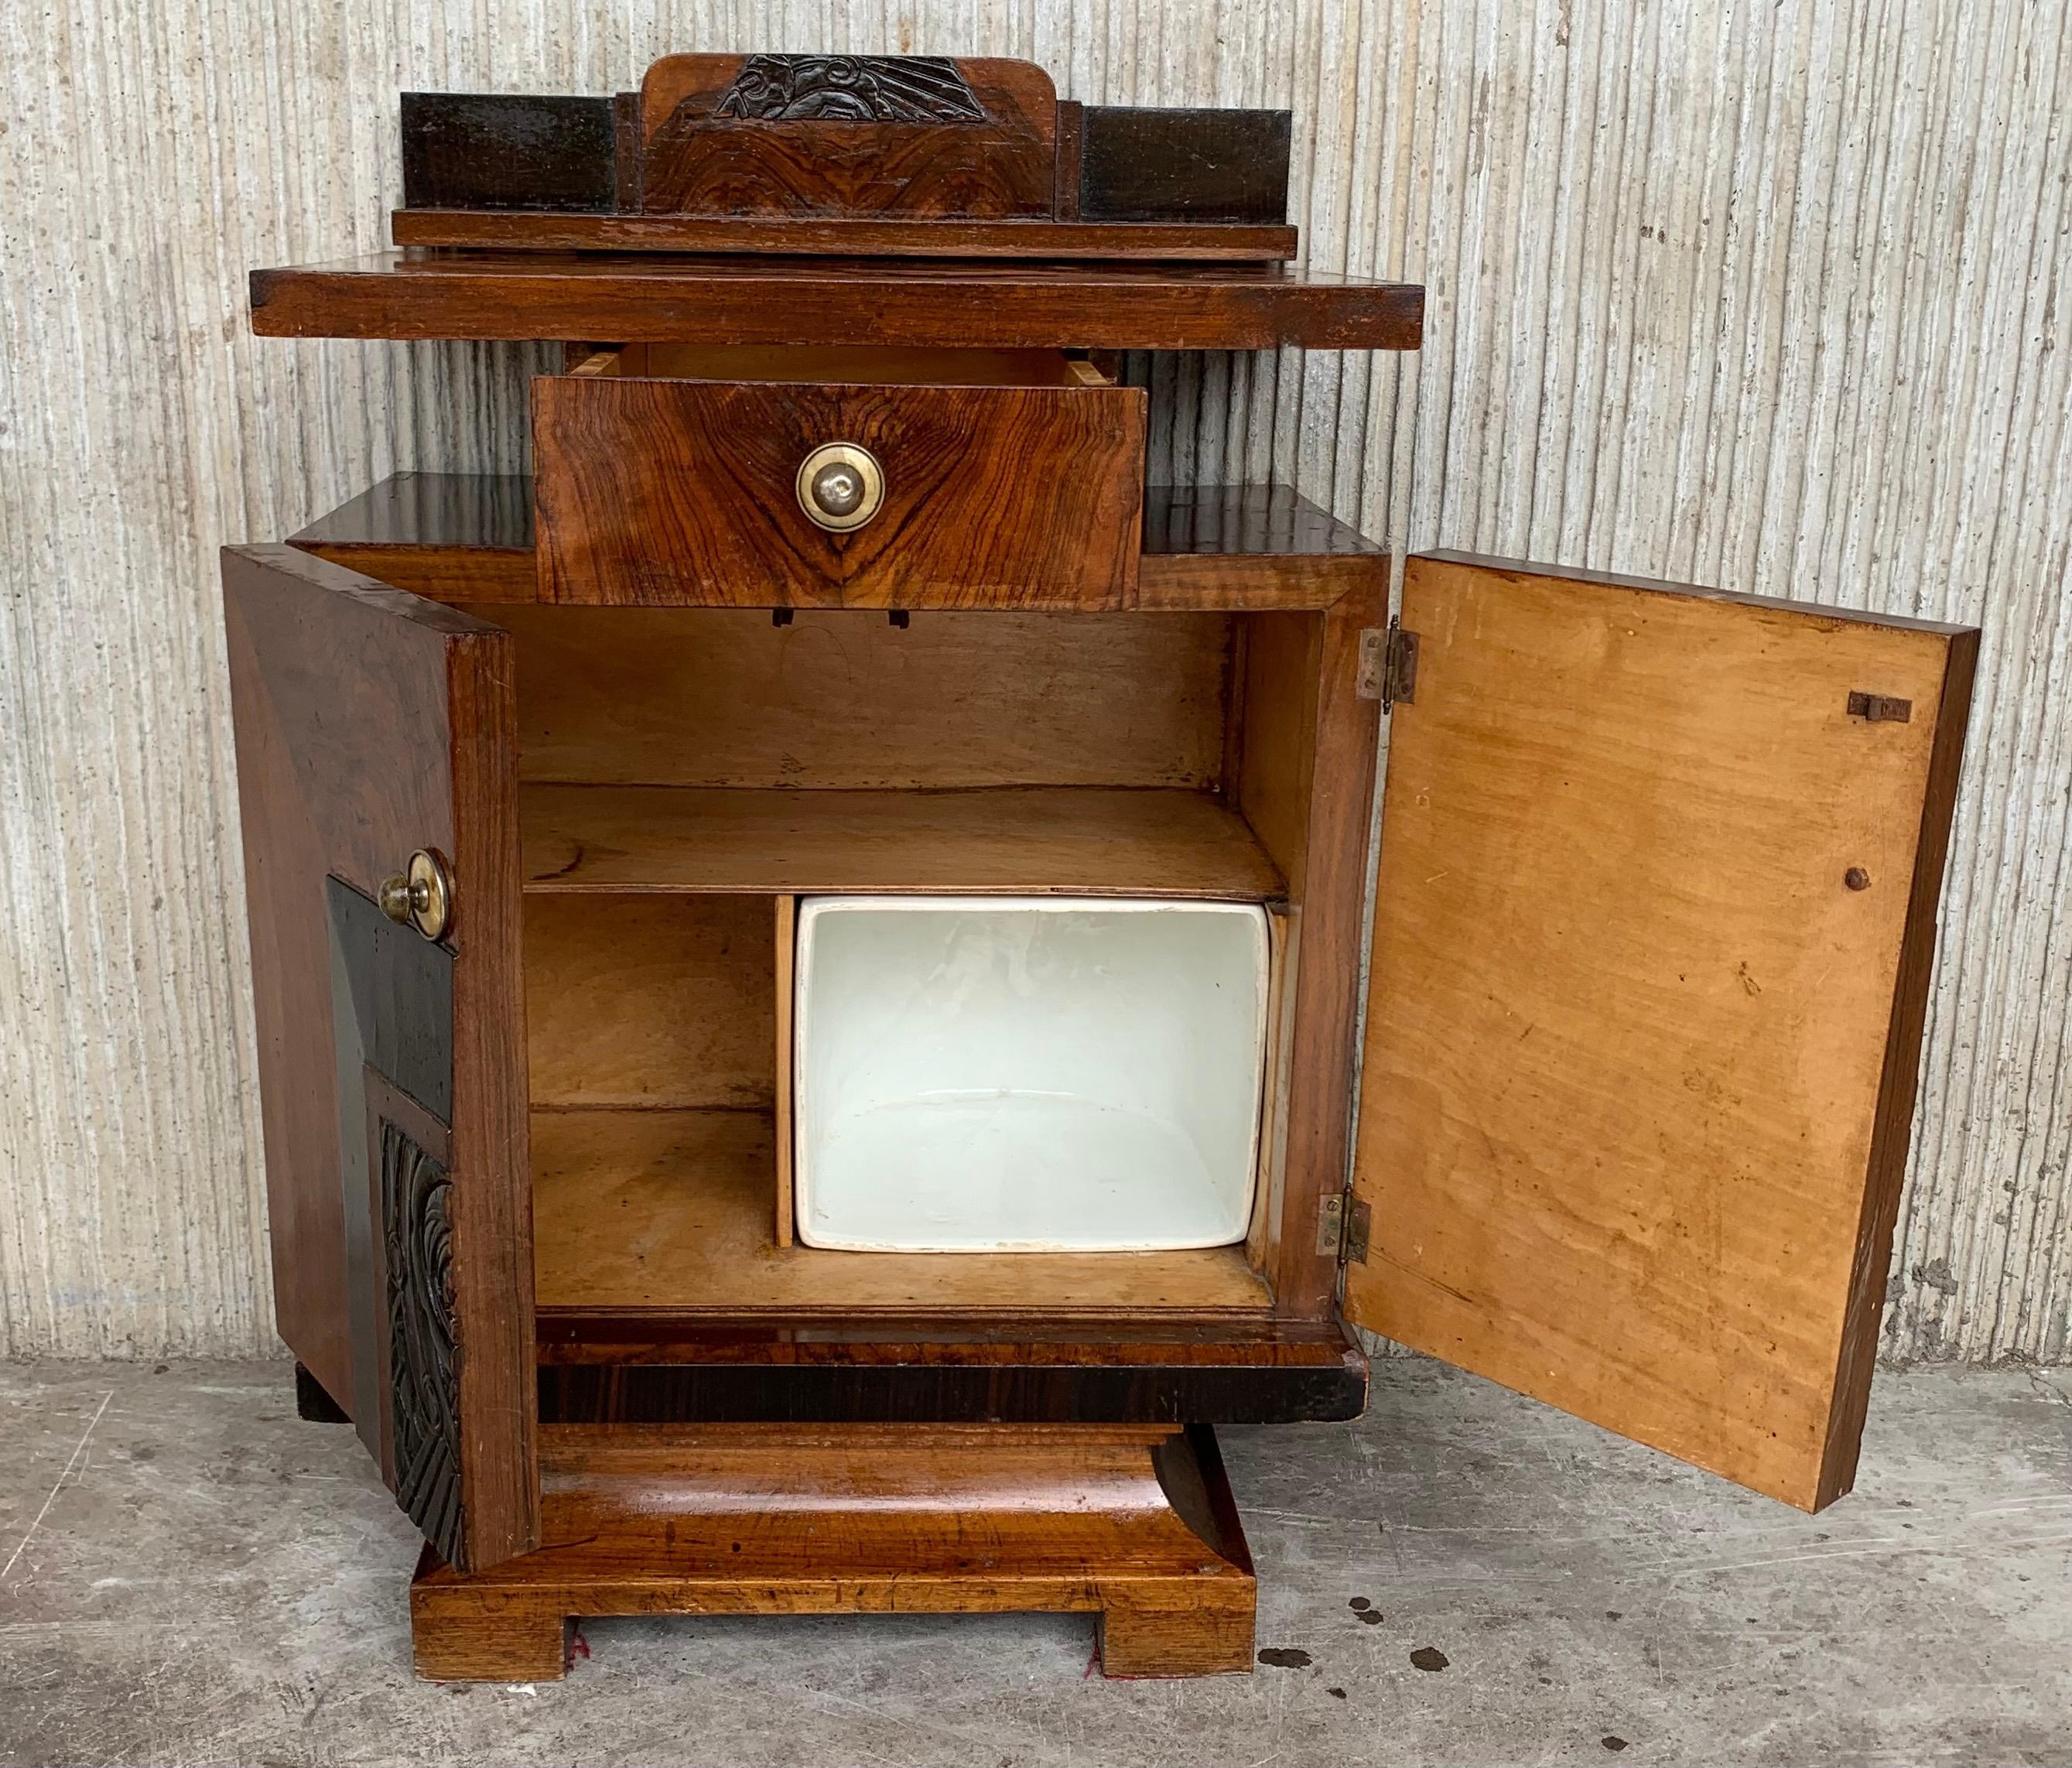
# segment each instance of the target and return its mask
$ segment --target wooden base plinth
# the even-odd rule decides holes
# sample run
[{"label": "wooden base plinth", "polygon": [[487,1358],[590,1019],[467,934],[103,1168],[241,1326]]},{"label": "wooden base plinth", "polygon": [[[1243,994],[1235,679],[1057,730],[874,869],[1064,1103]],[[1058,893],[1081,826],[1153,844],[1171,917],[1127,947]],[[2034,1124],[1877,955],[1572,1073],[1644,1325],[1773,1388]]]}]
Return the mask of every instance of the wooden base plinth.
[{"label": "wooden base plinth", "polygon": [[1103,1668],[1110,1676],[1198,1675],[1251,1667],[1256,1581],[1210,1429],[909,1425],[545,1428],[541,1438],[542,1544],[538,1551],[474,1574],[454,1572],[428,1549],[411,1588],[417,1671],[430,1679],[536,1682],[562,1675],[566,1619],[598,1615],[1078,1611],[1097,1614]]}]

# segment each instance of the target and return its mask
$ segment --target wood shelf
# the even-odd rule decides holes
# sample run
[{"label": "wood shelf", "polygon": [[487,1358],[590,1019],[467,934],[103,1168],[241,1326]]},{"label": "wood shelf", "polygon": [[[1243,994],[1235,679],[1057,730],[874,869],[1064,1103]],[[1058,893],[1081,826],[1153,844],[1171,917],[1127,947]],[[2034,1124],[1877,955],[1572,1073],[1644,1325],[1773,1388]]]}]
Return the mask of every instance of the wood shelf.
[{"label": "wood shelf", "polygon": [[865,258],[681,257],[648,253],[404,250],[319,264],[253,270],[249,286],[253,332],[263,336],[469,339],[594,339],[624,342],[700,338],[722,343],[1185,350],[1416,349],[1422,339],[1423,288],[1265,263],[1028,263],[972,260],[896,263]]},{"label": "wood shelf", "polygon": [[796,791],[675,787],[531,784],[520,787],[524,888],[528,894],[629,892],[1033,894],[1172,896],[1260,901],[1283,895],[1285,883],[1242,817],[1207,792],[1174,789],[1009,787],[954,791]]},{"label": "wood shelf", "polygon": [[1166,1253],[946,1255],[840,1252],[774,1243],[775,1168],[771,1117],[743,1111],[578,1110],[535,1112],[531,1119],[536,1306],[543,1322],[563,1315],[849,1316],[937,1312],[1065,1317],[1265,1315],[1271,1297],[1238,1246]]}]

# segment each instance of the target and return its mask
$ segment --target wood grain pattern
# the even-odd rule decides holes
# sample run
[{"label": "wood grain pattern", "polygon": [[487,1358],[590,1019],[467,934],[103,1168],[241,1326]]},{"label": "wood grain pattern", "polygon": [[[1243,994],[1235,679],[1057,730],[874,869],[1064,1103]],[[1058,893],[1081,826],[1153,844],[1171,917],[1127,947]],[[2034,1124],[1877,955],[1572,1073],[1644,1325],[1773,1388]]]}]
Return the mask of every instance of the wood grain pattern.
[{"label": "wood grain pattern", "polygon": [[1054,87],[1042,69],[1029,62],[1001,60],[677,55],[652,63],[643,81],[642,205],[651,214],[988,218],[1050,216],[1054,175]]},{"label": "wood grain pattern", "polygon": [[1083,379],[1087,363],[1059,349],[989,349],[822,345],[779,346],[678,342],[629,343],[594,352],[588,371],[619,376],[804,384],[991,387],[1112,385],[1112,376]]},{"label": "wood grain pattern", "polygon": [[1926,1019],[1937,952],[1940,903],[1959,784],[1980,636],[1975,630],[1953,632],[1934,719],[1934,738],[1921,806],[1906,911],[1872,1133],[1863,1203],[1854,1237],[1855,1251],[1819,1488],[1814,1495],[1816,1509],[1852,1489],[1885,1310],[1885,1286],[1913,1129]]},{"label": "wood grain pattern", "polygon": [[1416,349],[1421,339],[1424,290],[1414,286],[1257,265],[995,263],[974,261],[919,265],[859,260],[664,258],[654,255],[479,252],[462,255],[393,251],[321,264],[253,271],[249,292],[255,334],[265,336],[451,339],[667,340],[694,336],[718,343],[1174,350]]},{"label": "wood grain pattern", "polygon": [[[1356,693],[1361,633],[1380,626],[1387,608],[1383,583],[1379,579],[1302,623],[1311,630],[1293,643],[1269,643],[1260,629],[1249,634],[1248,658],[1253,672],[1244,702],[1246,759],[1240,800],[1255,825],[1276,829],[1268,849],[1290,870],[1290,934],[1295,945],[1280,1197],[1272,1273],[1279,1306],[1291,1315],[1322,1315],[1334,1307],[1339,1280],[1336,1259],[1318,1251],[1316,1227],[1319,1203],[1344,1187],[1350,1130],[1347,1108],[1355,1069],[1359,990],[1366,923],[1366,874],[1379,722],[1379,704]],[[1259,627],[1284,629],[1296,617],[1271,615]]]},{"label": "wood grain pattern", "polygon": [[775,1246],[771,1203],[775,1169],[770,1116],[754,1112],[544,1112],[533,1116],[534,1218],[541,1313],[764,1315],[785,1318],[939,1312],[1061,1318],[1124,1316],[1213,1318],[1266,1314],[1272,1306],[1265,1287],[1247,1266],[1241,1246],[1170,1253],[947,1255],[853,1253]]},{"label": "wood grain pattern", "polygon": [[1079,221],[1084,122],[1081,102],[1060,99],[1055,112],[1056,146],[1054,164],[1053,216],[1056,221],[1068,224]]},{"label": "wood grain pattern", "polygon": [[636,91],[616,93],[612,98],[613,208],[620,212],[637,212],[641,205],[643,144],[640,94]]},{"label": "wood grain pattern", "polygon": [[413,473],[392,474],[290,537],[289,544],[397,588],[444,602],[534,602],[538,594],[530,475]]},{"label": "wood grain pattern", "polygon": [[818,1318],[806,1335],[767,1318],[619,1312],[596,1316],[562,1309],[542,1318],[538,1331],[541,1366],[662,1367],[689,1362],[751,1366],[864,1367],[904,1364],[923,1350],[948,1366],[1000,1368],[1035,1361],[1071,1367],[1145,1367],[1169,1363],[1202,1367],[1314,1367],[1334,1362],[1353,1342],[1338,1321],[1289,1321],[1268,1314],[1199,1319],[1156,1315],[1078,1322],[939,1312]]},{"label": "wood grain pattern", "polygon": [[531,784],[521,791],[527,893],[690,890],[808,894],[846,891],[1178,896],[1257,901],[1280,895],[1283,880],[1240,816],[1207,791],[1030,787],[939,792],[791,791]]},{"label": "wood grain pattern", "polygon": [[520,775],[526,781],[859,790],[1041,785],[1209,789],[1219,779],[1229,620],[1218,615],[1115,615],[952,612],[918,615],[902,631],[877,613],[802,611],[783,628],[758,611],[495,607],[483,611],[512,634],[517,652]]},{"label": "wood grain pattern", "polygon": [[1293,259],[1299,248],[1298,229],[1285,224],[1166,221],[910,220],[835,216],[710,216],[670,214],[552,214],[516,208],[430,208],[395,209],[390,217],[391,239],[397,247],[574,251],[761,253],[783,256],[943,258],[1143,259],[1157,261],[1283,262]]},{"label": "wood grain pattern", "polygon": [[773,973],[769,942],[770,903],[766,896],[665,894],[595,897],[528,895],[524,906],[524,981],[529,1035],[530,1100],[535,1107],[771,1108],[775,1084],[771,1055]]},{"label": "wood grain pattern", "polygon": [[[1412,560],[1403,619],[1422,635],[1417,700],[1395,711],[1359,1125],[1358,1187],[1374,1213],[1371,1260],[1347,1268],[1347,1313],[1359,1322],[1789,1502],[1815,1508],[1846,1486],[1867,1374],[1865,1313],[1875,1317],[1910,1105],[1921,978],[1940,867],[1939,833],[1972,653],[1971,635],[1951,627],[1441,555]],[[1845,712],[1858,689],[1913,699],[1914,722],[1869,723]],[[1868,889],[1844,885],[1850,866],[1867,870]]]},{"label": "wood grain pattern", "polygon": [[533,1388],[521,993],[518,976],[514,714],[508,639],[489,626],[287,548],[227,549],[222,563],[241,800],[280,1330],[300,1359],[333,1394],[372,1392],[373,1345],[355,1343],[344,1198],[368,1196],[363,1175],[343,1174],[332,1014],[327,880],[337,878],[368,898],[417,845],[438,846],[453,862],[458,906],[453,930],[452,1096],[454,1309],[469,1353],[460,1368],[462,1486],[470,1563],[484,1564],[530,1545],[536,1521],[531,1432]]},{"label": "wood grain pattern", "polygon": [[[1153,486],[1146,488],[1136,606],[1140,611],[1321,610],[1362,585],[1387,581],[1387,552],[1288,487],[1238,484],[1201,487]],[[534,601],[538,593],[532,541],[531,479],[521,475],[396,475],[294,537],[291,543],[434,599],[486,604]]]},{"label": "wood grain pattern", "polygon": [[817,1318],[808,1333],[768,1321],[561,1314],[543,1320],[539,1403],[544,1423],[768,1422],[1279,1423],[1355,1418],[1366,1403],[1367,1361],[1338,1323],[1232,1318],[1193,1325],[1124,1319],[1078,1326],[987,1317]]},{"label": "wood grain pattern", "polygon": [[[559,602],[725,606],[1127,606],[1133,593],[1139,546],[1145,398],[1141,389],[738,384],[648,379],[544,377],[535,383],[533,437],[541,596]],[[884,470],[884,505],[862,528],[840,535],[819,528],[800,507],[795,483],[800,461],[816,446],[837,440],[867,448]]]},{"label": "wood grain pattern", "polygon": [[1250,1668],[1256,1580],[1209,1431],[870,1426],[808,1428],[748,1425],[602,1433],[556,1427],[544,1432],[545,1507],[542,1552],[468,1577],[426,1560],[411,1587],[412,1617],[419,1674],[449,1679],[543,1680],[560,1674],[564,1618],[570,1614],[1071,1612],[1100,1614],[1104,1665],[1113,1675],[1198,1675]]},{"label": "wood grain pattern", "polygon": [[[420,754],[447,755],[446,635],[477,632],[476,622],[390,592],[388,597],[329,565],[302,560],[307,578],[266,550],[223,555],[224,613],[237,757],[276,1297],[276,1329],[324,1388],[366,1418],[376,1385],[353,1346],[331,1014],[311,1008],[333,996],[325,879],[336,873],[368,894],[421,841],[452,852],[451,791],[437,759],[407,803],[394,786],[379,791],[364,766],[363,718]],[[322,714],[328,695],[344,694],[362,709],[337,731]]]}]

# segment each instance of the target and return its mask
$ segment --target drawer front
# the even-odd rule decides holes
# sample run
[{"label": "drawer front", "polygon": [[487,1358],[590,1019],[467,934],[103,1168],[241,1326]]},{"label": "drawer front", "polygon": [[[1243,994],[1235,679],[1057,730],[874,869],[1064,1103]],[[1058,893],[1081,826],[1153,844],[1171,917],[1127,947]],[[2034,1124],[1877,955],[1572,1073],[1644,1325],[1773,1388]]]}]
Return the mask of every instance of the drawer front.
[{"label": "drawer front", "polygon": [[[656,606],[1128,607],[1134,598],[1141,534],[1146,397],[1141,389],[1103,386],[828,385],[603,377],[541,377],[534,384],[535,480],[541,598],[549,601]],[[808,517],[800,501],[799,471],[808,454],[831,442],[866,449],[882,471],[882,500],[874,516],[850,532],[832,532]]]}]

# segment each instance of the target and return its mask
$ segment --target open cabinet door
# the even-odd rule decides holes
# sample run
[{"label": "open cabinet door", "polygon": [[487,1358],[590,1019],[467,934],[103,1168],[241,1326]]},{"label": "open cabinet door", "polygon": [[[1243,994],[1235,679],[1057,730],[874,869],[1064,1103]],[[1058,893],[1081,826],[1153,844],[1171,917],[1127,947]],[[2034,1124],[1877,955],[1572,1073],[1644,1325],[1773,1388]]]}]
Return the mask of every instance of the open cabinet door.
[{"label": "open cabinet door", "polygon": [[[536,1388],[511,640],[502,630],[286,547],[228,549],[222,565],[241,810],[278,1329],[296,1356],[353,1420],[403,1507],[449,1564],[479,1570],[536,1544]],[[380,907],[384,886],[422,849],[415,921],[407,892]]]},{"label": "open cabinet door", "polygon": [[1971,630],[1441,553],[1408,561],[1401,624],[1419,639],[1413,694],[1393,713],[1356,1146],[1355,1198],[1371,1212],[1365,1261],[1347,1264],[1346,1312],[1357,1323],[1793,1504],[1818,1509],[1852,1483],[1909,1133],[1943,864],[1976,647]]}]

